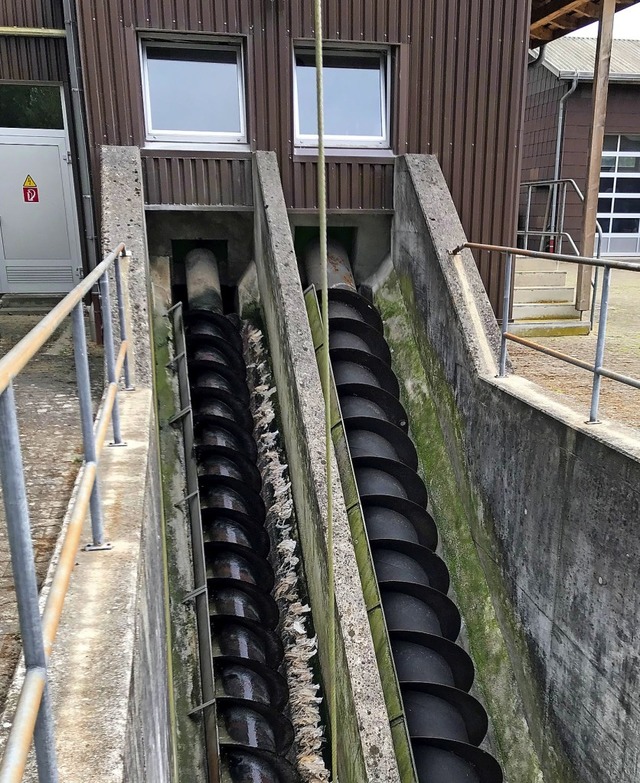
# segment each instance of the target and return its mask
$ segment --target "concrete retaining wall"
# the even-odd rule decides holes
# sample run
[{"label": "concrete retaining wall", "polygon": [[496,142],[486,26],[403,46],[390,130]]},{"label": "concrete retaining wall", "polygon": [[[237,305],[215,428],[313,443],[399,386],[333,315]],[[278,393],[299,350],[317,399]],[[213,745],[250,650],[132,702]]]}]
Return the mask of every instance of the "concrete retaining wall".
[{"label": "concrete retaining wall", "polygon": [[408,311],[446,451],[444,456],[460,491],[459,499],[493,594],[493,604],[509,647],[532,736],[548,782],[635,783],[640,775],[640,706],[638,629],[640,598],[637,554],[640,548],[640,445],[638,439],[612,426],[588,427],[578,415],[522,378],[496,379],[497,328],[470,252],[452,258],[448,253],[465,238],[435,157],[409,155],[397,162],[393,251],[395,275],[382,295],[392,300],[396,283]]},{"label": "concrete retaining wall", "polygon": [[[263,315],[268,335],[293,492],[314,625],[319,641],[319,656],[325,691],[330,680],[327,591],[326,587],[327,555],[324,522],[326,518],[327,488],[325,476],[325,435],[323,398],[275,153],[255,153],[255,240],[257,272]],[[337,629],[337,713],[333,723],[339,732],[337,777],[343,783],[392,783],[399,780],[386,710],[343,498],[334,462],[334,527]]]}]

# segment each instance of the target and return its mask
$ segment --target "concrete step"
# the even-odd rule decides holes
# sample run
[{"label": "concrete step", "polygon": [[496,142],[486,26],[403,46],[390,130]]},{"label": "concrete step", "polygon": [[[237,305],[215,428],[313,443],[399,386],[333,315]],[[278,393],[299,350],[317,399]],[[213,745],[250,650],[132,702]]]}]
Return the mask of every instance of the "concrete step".
[{"label": "concrete step", "polygon": [[516,262],[515,266],[516,272],[555,271],[558,267],[558,261],[554,261],[545,259],[539,259],[520,256],[516,256]]},{"label": "concrete step", "polygon": [[3,314],[10,315],[16,314],[21,315],[45,314],[55,307],[63,297],[62,295],[12,294],[5,294],[0,297],[0,309]]},{"label": "concrete step", "polygon": [[526,288],[536,286],[565,287],[567,279],[567,272],[563,270],[553,270],[551,271],[532,272],[520,271],[516,272],[514,279],[514,286],[517,288]]},{"label": "concrete step", "polygon": [[572,303],[558,303],[554,302],[546,303],[528,303],[514,304],[513,309],[513,319],[517,321],[526,320],[550,320],[573,319],[579,316]]},{"label": "concrete step", "polygon": [[573,303],[575,300],[575,288],[568,286],[551,286],[543,285],[541,286],[532,286],[522,287],[516,286],[514,289],[514,304],[525,303]]},{"label": "concrete step", "polygon": [[509,324],[509,331],[513,334],[524,337],[561,336],[580,336],[589,334],[590,330],[588,320],[584,321],[568,319],[556,321],[520,321]]}]

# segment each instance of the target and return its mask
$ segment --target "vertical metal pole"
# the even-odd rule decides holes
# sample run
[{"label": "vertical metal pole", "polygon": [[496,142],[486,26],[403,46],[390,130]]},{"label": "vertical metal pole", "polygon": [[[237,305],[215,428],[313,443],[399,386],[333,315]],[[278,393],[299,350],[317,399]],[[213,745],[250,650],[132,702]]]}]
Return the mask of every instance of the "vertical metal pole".
[{"label": "vertical metal pole", "polygon": [[[93,422],[93,416],[88,355],[82,301],[73,309],[72,316],[74,351],[84,451],[85,463],[97,463]],[[98,480],[93,485],[90,502],[93,546],[100,547],[104,544],[104,531],[102,509]]]},{"label": "vertical metal pole", "polygon": [[[113,333],[112,319],[109,288],[108,272],[105,272],[100,279],[101,307],[103,326],[105,360],[107,371],[107,379],[109,384],[118,382],[115,376],[115,359]],[[112,414],[112,418],[114,445],[119,445],[123,443],[121,437],[118,399],[116,393]]]},{"label": "vertical metal pole", "polygon": [[499,375],[501,377],[506,377],[507,345],[507,341],[506,334],[508,330],[510,308],[511,296],[511,287],[513,264],[513,254],[508,252],[506,261],[505,277],[503,299],[502,322],[501,330],[502,334]]},{"label": "vertical metal pole", "polygon": [[527,203],[526,214],[525,226],[524,245],[524,249],[528,250],[529,233],[530,225],[531,202],[532,200],[532,186],[528,185]]},{"label": "vertical metal pole", "polygon": [[[115,273],[117,301],[119,320],[120,337],[121,341],[127,340],[127,333],[123,292],[121,270],[120,261],[120,257],[115,258]],[[125,386],[126,390],[133,390],[130,380],[129,359],[129,349],[126,350],[123,367]]]},{"label": "vertical metal pole", "polygon": [[599,405],[602,377],[599,372],[603,366],[604,358],[610,285],[611,268],[607,265],[604,270],[600,312],[599,319],[594,375],[590,415],[589,423],[598,423],[598,418]]},{"label": "vertical metal pole", "polygon": [[[39,668],[46,671],[46,661],[38,599],[37,579],[34,558],[27,498],[13,386],[9,385],[0,396],[0,476],[7,522],[7,528],[26,669]],[[57,783],[58,775],[55,751],[54,726],[49,691],[46,685],[40,706],[34,732],[34,739],[39,783]]]}]

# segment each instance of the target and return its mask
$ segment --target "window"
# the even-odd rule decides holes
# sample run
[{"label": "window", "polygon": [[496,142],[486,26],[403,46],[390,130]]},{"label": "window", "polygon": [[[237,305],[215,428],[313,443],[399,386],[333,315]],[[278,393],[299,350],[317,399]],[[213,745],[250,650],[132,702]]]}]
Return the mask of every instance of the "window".
[{"label": "window", "polygon": [[244,85],[240,47],[216,44],[191,46],[169,43],[149,42],[142,45],[147,140],[155,141],[230,144],[246,142],[246,129],[244,99]]},{"label": "window", "polygon": [[0,89],[0,127],[16,129],[43,129],[50,130],[55,129],[64,130],[64,122],[61,89],[57,86],[46,86],[19,84],[1,84]]},{"label": "window", "polygon": [[[384,148],[389,146],[389,91],[388,56],[386,52],[364,52],[356,54],[351,51],[334,50],[325,54],[323,62],[325,141],[327,147],[343,147],[360,148],[373,147]],[[310,50],[298,50],[295,54],[294,80],[295,122],[295,143],[299,146],[317,147],[316,73],[314,52]]]},{"label": "window", "polygon": [[606,135],[604,142],[604,155],[602,161],[602,175],[600,181],[600,197],[598,203],[598,219],[603,231],[603,245],[602,252],[606,255],[640,255],[640,135]]}]

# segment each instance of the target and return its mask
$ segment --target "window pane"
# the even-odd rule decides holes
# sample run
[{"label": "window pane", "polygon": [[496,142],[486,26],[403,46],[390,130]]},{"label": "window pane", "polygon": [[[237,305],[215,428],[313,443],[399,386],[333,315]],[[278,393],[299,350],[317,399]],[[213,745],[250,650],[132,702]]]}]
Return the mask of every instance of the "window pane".
[{"label": "window pane", "polygon": [[600,193],[612,193],[614,189],[614,178],[604,177],[606,178],[601,178],[600,183]]},{"label": "window pane", "polygon": [[616,152],[618,148],[618,135],[605,135],[604,139],[603,150],[609,152]]},{"label": "window pane", "polygon": [[620,138],[620,151],[627,152],[640,152],[640,135],[622,135]]},{"label": "window pane", "polygon": [[618,178],[616,182],[616,193],[640,193],[640,177],[628,177],[623,178]]},{"label": "window pane", "polygon": [[623,233],[628,234],[640,232],[640,219],[618,218],[620,219],[613,219],[612,224],[612,233]]},{"label": "window pane", "polygon": [[608,251],[611,254],[636,254],[638,251],[638,237],[614,237],[610,239]]},{"label": "window pane", "polygon": [[612,211],[616,213],[635,214],[640,214],[640,198],[615,198],[615,207]]},{"label": "window pane", "polygon": [[604,172],[611,172],[615,171],[615,167],[616,159],[615,157],[603,157],[602,159],[601,170]]},{"label": "window pane", "polygon": [[612,205],[612,199],[600,198],[598,201],[598,208],[597,206],[598,213],[609,213],[613,210],[611,209]]},{"label": "window pane", "polygon": [[[383,108],[380,81],[380,58],[357,58],[335,57],[325,59],[324,71],[325,133],[330,136],[349,137],[382,137],[384,133],[383,120]],[[316,86],[316,67],[305,57],[298,57],[296,71],[298,95],[299,132],[304,135],[317,135]]]},{"label": "window pane", "polygon": [[60,87],[54,86],[10,85],[0,85],[0,127],[10,128],[49,129],[63,130],[64,126]]},{"label": "window pane", "polygon": [[618,172],[623,173],[640,172],[640,156],[622,156],[618,158]]},{"label": "window pane", "polygon": [[239,70],[236,52],[215,51],[200,49],[174,49],[166,47],[147,47],[147,64],[150,101],[151,125],[152,131],[173,131],[238,134],[242,133],[239,87]]},{"label": "window pane", "polygon": [[598,218],[598,223],[599,223],[604,234],[606,234],[610,232],[610,220],[608,219],[604,219]]}]

